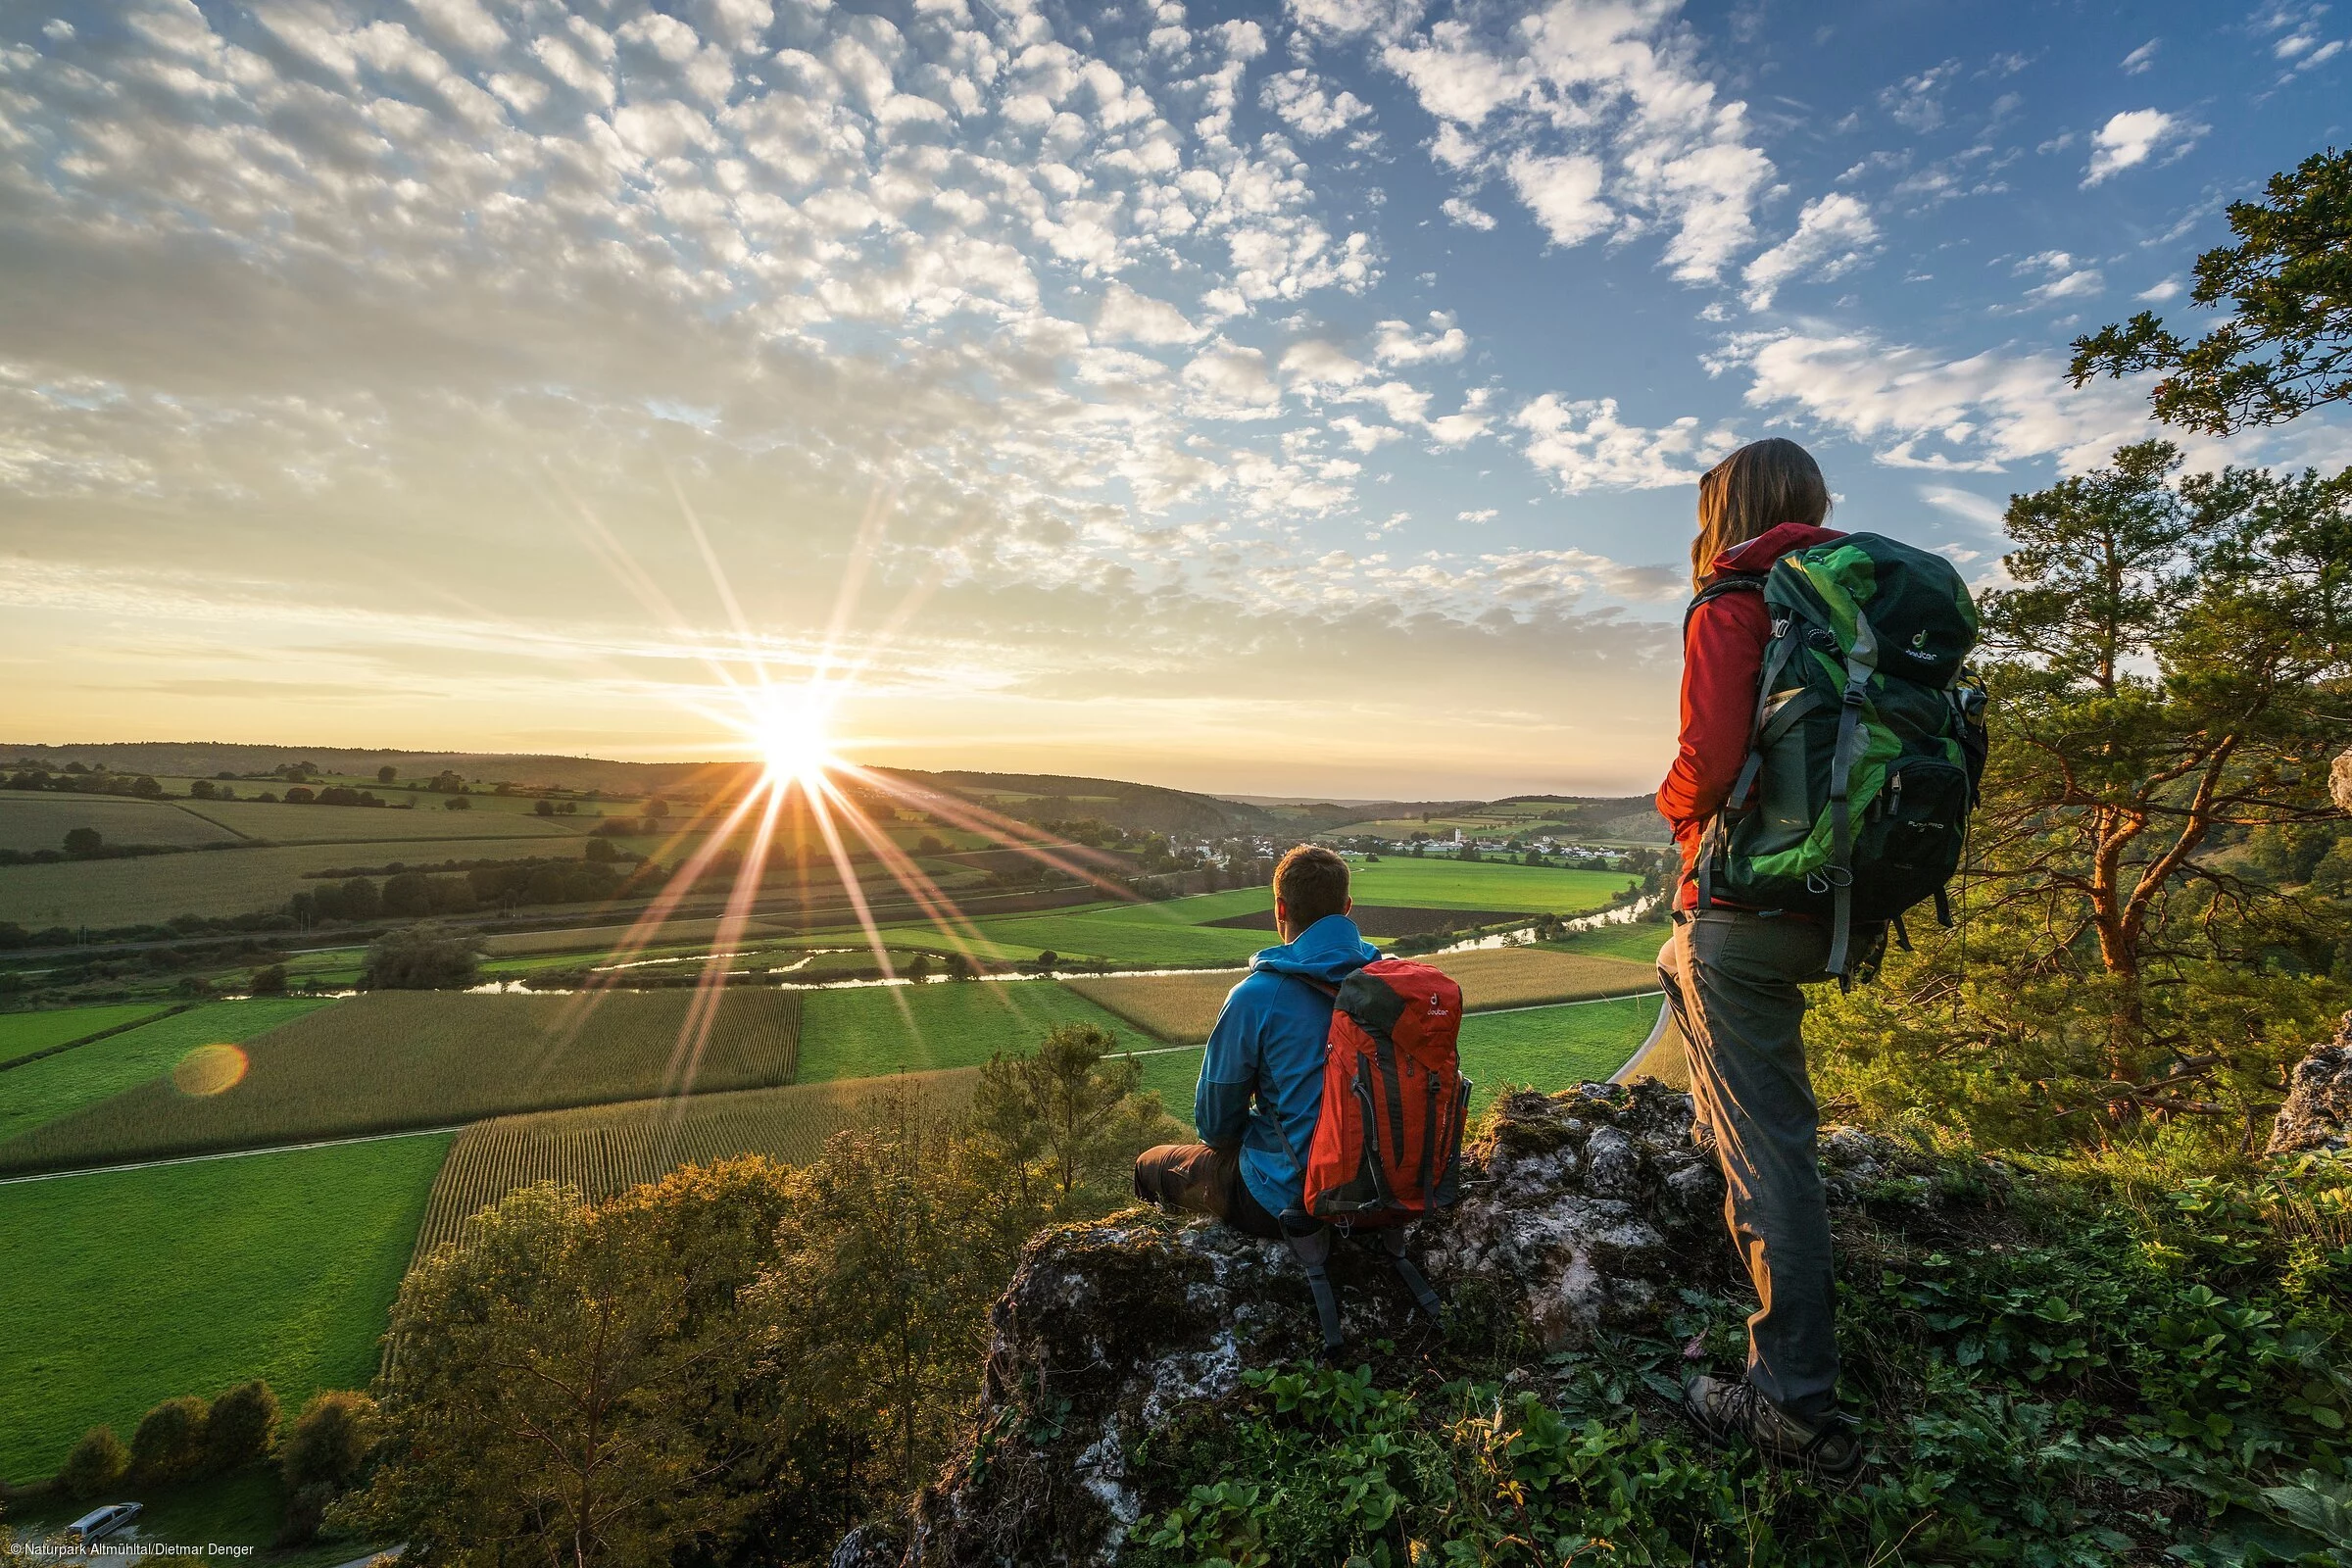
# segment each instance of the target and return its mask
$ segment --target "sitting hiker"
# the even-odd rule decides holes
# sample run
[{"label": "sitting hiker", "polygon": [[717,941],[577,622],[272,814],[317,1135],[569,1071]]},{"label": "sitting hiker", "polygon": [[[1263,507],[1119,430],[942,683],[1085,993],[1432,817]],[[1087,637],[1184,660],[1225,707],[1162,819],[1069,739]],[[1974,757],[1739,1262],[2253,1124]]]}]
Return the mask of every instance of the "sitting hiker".
[{"label": "sitting hiker", "polygon": [[1320,1110],[1325,1049],[1334,1004],[1328,989],[1380,956],[1351,922],[1348,863],[1332,850],[1301,844],[1283,857],[1274,877],[1276,930],[1284,944],[1259,952],[1251,961],[1251,973],[1229,993],[1210,1036],[1197,1092],[1195,1118],[1202,1144],[1158,1146],[1139,1155],[1133,1180],[1136,1196],[1166,1209],[1183,1208],[1210,1215],[1247,1234],[1273,1241],[1284,1234],[1276,1216],[1301,1208],[1304,1165]]}]

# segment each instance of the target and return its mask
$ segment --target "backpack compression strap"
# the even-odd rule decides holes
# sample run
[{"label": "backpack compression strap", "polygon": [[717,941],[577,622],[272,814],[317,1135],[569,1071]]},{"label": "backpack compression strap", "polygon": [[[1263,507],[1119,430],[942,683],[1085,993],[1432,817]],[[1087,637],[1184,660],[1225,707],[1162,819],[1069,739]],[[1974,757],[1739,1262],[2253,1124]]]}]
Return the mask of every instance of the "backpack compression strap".
[{"label": "backpack compression strap", "polygon": [[1856,739],[1869,679],[1878,666],[1877,637],[1865,614],[1857,607],[1855,636],[1846,660],[1847,679],[1842,693],[1840,719],[1830,771],[1829,808],[1832,816],[1833,854],[1826,873],[1833,899],[1833,937],[1826,971],[1845,979],[1852,925],[1851,895],[1851,825],[1847,806]]}]

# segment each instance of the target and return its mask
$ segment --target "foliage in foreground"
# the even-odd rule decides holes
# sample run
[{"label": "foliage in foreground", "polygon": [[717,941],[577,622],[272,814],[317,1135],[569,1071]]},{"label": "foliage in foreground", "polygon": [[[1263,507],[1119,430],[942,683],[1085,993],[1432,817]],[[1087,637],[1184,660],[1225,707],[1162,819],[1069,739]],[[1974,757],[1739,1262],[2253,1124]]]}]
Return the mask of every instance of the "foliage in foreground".
[{"label": "foliage in foreground", "polygon": [[[1385,1372],[1298,1366],[1251,1372],[1234,1401],[1193,1412],[1129,1459],[1155,1501],[1127,1558],[1156,1568],[1322,1563],[1871,1563],[2352,1562],[2352,1475],[2344,1434],[2352,1384],[2344,1338],[2352,1296],[2352,1165],[2307,1161],[2298,1175],[2238,1181],[2195,1180],[2142,1210],[2080,1169],[2008,1184],[1969,1164],[1884,1185],[1841,1237],[1848,1399],[1861,1405],[1873,1461],[1858,1482],[1838,1490],[1701,1446],[1672,1413],[1686,1338],[1736,1365],[1744,1304],[1692,1289],[1661,1328],[1513,1366],[1459,1343],[1419,1366],[1384,1356]],[[1929,1180],[1980,1198],[1979,1224],[1933,1237],[1899,1229]]]}]

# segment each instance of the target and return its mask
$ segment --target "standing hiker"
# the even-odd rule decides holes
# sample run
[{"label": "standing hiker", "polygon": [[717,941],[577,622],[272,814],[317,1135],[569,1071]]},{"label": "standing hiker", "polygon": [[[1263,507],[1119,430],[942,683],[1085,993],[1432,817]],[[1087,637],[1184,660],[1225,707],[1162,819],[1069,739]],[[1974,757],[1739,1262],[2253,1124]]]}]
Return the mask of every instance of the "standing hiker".
[{"label": "standing hiker", "polygon": [[1749,1326],[1748,1367],[1744,1379],[1697,1376],[1685,1391],[1688,1415],[1713,1439],[1743,1438],[1768,1456],[1838,1474],[1859,1466],[1860,1446],[1835,1404],[1839,1364],[1834,1330],[1831,1233],[1815,1147],[1818,1113],[1802,1048],[1803,981],[1821,978],[1830,957],[1830,927],[1804,914],[1740,906],[1719,898],[1701,909],[1695,873],[1703,838],[1750,758],[1765,649],[1773,631],[1762,593],[1749,591],[1782,556],[1843,537],[1823,526],[1832,502],[1814,458],[1792,441],[1775,438],[1740,447],[1701,477],[1691,563],[1695,600],[1686,621],[1679,750],[1656,799],[1683,855],[1672,935],[1658,958],[1662,981],[1687,1045],[1698,1124],[1709,1132],[1727,1183],[1726,1219],[1760,1298]]}]

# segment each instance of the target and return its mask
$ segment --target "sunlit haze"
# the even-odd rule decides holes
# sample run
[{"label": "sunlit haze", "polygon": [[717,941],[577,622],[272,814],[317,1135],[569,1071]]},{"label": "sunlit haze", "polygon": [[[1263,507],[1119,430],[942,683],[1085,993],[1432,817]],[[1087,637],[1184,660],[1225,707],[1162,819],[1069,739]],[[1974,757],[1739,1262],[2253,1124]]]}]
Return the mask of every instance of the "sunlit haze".
[{"label": "sunlit haze", "polygon": [[[2343,21],[2319,7],[2155,5],[2114,17],[2016,6],[1295,3],[1289,9],[605,0],[129,0],[0,15],[0,743],[194,740],[752,760],[804,780],[830,755],[872,765],[1059,771],[1231,792],[1374,798],[1646,790],[1672,747],[1677,618],[1697,472],[1741,440],[1787,433],[1820,454],[1843,520],[1942,548],[1979,583],[1997,579],[2004,502],[2146,431],[2143,386],[2063,382],[2070,337],[2147,308],[2182,316],[2188,261],[2225,234],[2221,208],[2343,132]],[[2343,419],[2315,416],[2233,449],[2272,464],[2342,458]]]}]

